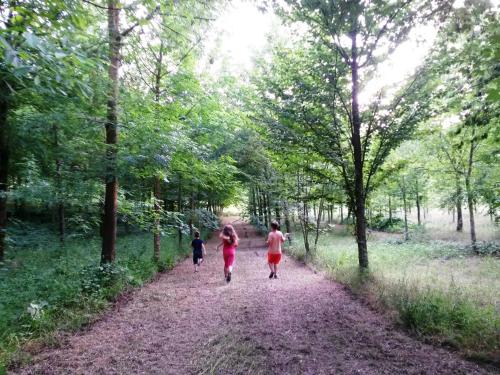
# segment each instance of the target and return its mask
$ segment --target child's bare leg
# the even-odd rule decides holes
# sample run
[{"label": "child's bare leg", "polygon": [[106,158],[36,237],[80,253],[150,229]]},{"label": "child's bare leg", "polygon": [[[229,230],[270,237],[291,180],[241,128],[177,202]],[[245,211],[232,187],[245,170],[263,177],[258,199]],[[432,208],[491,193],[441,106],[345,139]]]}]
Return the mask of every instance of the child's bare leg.
[{"label": "child's bare leg", "polygon": [[268,265],[271,272],[274,272],[273,265],[273,264],[268,262]]},{"label": "child's bare leg", "polygon": [[278,265],[276,262],[274,265],[274,273],[277,274],[278,266]]}]

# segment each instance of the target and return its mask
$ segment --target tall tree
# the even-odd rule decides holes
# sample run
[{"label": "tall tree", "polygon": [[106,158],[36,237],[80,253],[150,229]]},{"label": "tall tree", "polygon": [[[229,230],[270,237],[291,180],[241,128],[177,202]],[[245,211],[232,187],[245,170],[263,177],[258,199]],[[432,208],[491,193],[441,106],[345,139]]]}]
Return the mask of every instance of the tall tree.
[{"label": "tall tree", "polygon": [[[315,42],[295,54],[281,51],[276,54],[294,58],[294,63],[274,69],[282,77],[280,82],[267,80],[267,92],[279,100],[271,100],[281,117],[277,121],[295,124],[295,129],[302,128],[308,145],[336,166],[344,181],[344,187],[349,200],[349,207],[354,211],[359,263],[361,269],[368,268],[368,256],[366,238],[366,201],[372,188],[373,178],[390,151],[409,135],[420,120],[425,117],[428,107],[425,99],[428,74],[419,73],[391,100],[381,94],[366,108],[361,106],[359,100],[360,88],[371,78],[379,63],[385,58],[405,39],[416,24],[449,7],[451,2],[445,1],[438,3],[430,0],[385,2],[381,1],[368,2],[348,0],[338,1],[329,0],[301,1],[292,0],[278,10],[287,20],[306,22]],[[276,73],[268,76],[276,77]]]}]

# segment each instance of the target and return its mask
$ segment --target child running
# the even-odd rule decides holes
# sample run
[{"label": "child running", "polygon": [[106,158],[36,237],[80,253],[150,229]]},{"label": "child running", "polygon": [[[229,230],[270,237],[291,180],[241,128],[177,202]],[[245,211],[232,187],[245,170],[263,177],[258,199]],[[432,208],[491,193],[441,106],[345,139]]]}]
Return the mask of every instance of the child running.
[{"label": "child running", "polygon": [[281,255],[282,251],[281,248],[281,244],[285,242],[286,236],[288,233],[285,236],[279,229],[279,225],[277,221],[273,220],[271,223],[271,231],[268,235],[266,243],[268,244],[268,264],[271,272],[269,276],[270,280],[274,277],[276,280],[278,277],[277,275],[278,265],[281,259]]},{"label": "child running", "polygon": [[235,258],[235,252],[238,245],[238,236],[235,230],[232,225],[226,225],[223,229],[219,236],[222,242],[217,246],[217,250],[221,245],[223,248],[224,270],[224,275],[227,283],[231,282],[232,269]]},{"label": "child running", "polygon": [[200,239],[200,234],[197,230],[194,234],[194,238],[191,244],[191,245],[193,249],[193,254],[194,272],[198,272],[198,268],[201,264],[203,261],[203,257],[206,253],[204,242]]}]

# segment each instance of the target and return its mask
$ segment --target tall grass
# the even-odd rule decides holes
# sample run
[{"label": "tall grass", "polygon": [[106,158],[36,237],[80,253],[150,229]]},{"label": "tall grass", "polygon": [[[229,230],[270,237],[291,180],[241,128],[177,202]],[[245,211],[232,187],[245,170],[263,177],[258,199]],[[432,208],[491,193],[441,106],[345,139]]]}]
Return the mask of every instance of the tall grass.
[{"label": "tall grass", "polygon": [[56,237],[47,234],[41,237],[37,232],[35,241],[27,242],[26,246],[10,250],[6,261],[0,265],[0,374],[4,371],[10,361],[23,361],[19,348],[28,342],[50,340],[57,329],[72,330],[89,323],[121,293],[128,288],[142,285],[153,278],[158,271],[170,268],[180,259],[184,258],[190,251],[188,241],[183,249],[178,249],[178,239],[173,235],[162,240],[161,258],[159,263],[154,262],[152,256],[152,235],[143,233],[126,235],[118,238],[117,249],[117,258],[114,266],[100,267],[100,241],[96,239],[70,239],[63,248],[59,245]]},{"label": "tall grass", "polygon": [[[380,307],[393,311],[399,322],[421,337],[435,342],[444,343],[460,349],[468,355],[493,359],[500,347],[500,259],[492,256],[477,257],[472,255],[456,244],[440,241],[401,242],[390,238],[376,238],[369,241],[370,270],[368,275],[360,274],[358,268],[357,247],[352,237],[345,230],[327,233],[321,238],[315,253],[310,256],[311,261],[322,267],[336,280],[350,287],[353,291],[367,296]],[[294,256],[303,257],[305,252],[299,235],[290,251]]]}]

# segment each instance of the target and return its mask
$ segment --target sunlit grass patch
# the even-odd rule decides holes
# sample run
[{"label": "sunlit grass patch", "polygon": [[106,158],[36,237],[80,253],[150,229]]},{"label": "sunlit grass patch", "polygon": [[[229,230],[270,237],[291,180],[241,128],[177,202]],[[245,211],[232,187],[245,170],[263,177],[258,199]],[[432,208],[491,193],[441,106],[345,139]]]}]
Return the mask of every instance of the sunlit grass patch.
[{"label": "sunlit grass patch", "polygon": [[[499,350],[500,339],[500,259],[496,256],[473,256],[470,252],[454,243],[439,241],[415,241],[403,242],[390,238],[376,238],[369,242],[369,252],[370,268],[369,275],[360,275],[358,265],[357,246],[353,238],[342,233],[328,233],[321,238],[315,253],[311,257],[313,262],[323,267],[336,280],[348,286],[356,292],[368,296],[383,308],[395,311],[399,321],[419,336],[436,342],[445,343],[462,350],[468,354],[477,355],[491,354]],[[304,256],[301,238],[298,237],[290,251],[293,255]]]}]

